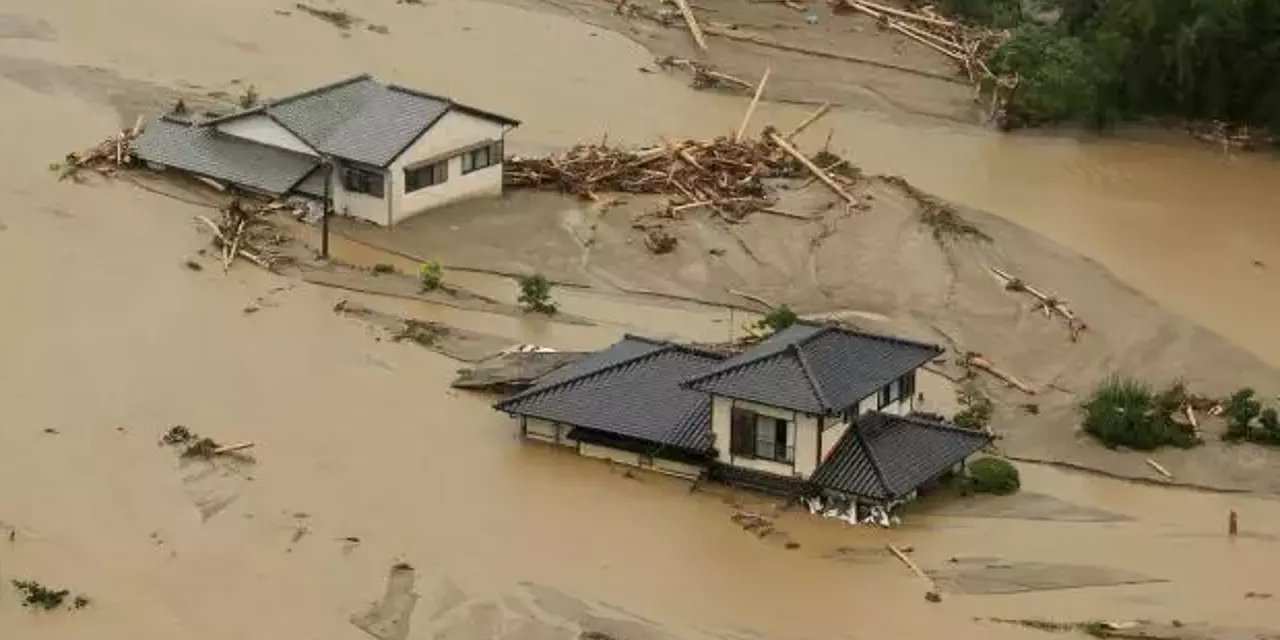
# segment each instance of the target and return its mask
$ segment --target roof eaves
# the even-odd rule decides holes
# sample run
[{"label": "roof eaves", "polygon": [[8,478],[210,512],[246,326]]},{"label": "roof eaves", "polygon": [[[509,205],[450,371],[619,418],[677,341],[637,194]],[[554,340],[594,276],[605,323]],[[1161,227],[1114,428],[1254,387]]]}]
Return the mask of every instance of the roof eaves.
[{"label": "roof eaves", "polygon": [[944,422],[926,419],[910,415],[903,416],[894,416],[894,419],[900,420],[914,424],[922,427],[941,431],[954,432],[983,439],[989,442],[994,441],[994,437],[990,434],[962,427]]},{"label": "roof eaves", "polygon": [[447,97],[430,93],[396,84],[387,84],[386,87],[390,90],[402,92],[414,96],[443,102],[449,104],[449,110],[456,109],[475,116],[491,120],[509,126],[520,126],[520,121],[498,114],[457,102]]},{"label": "roof eaves", "polygon": [[808,362],[805,354],[799,345],[811,337],[811,336],[791,344],[789,347],[796,357],[805,376],[818,402],[819,407],[828,412],[833,410],[833,408],[825,396]]},{"label": "roof eaves", "polygon": [[504,410],[513,403],[535,397],[590,377],[602,374],[674,349],[678,346],[670,343],[652,342],[656,345],[663,344],[661,348],[645,352],[632,357],[615,362],[605,367],[589,371],[560,381],[555,384],[541,388],[535,387],[504,399],[493,405],[495,409]]}]

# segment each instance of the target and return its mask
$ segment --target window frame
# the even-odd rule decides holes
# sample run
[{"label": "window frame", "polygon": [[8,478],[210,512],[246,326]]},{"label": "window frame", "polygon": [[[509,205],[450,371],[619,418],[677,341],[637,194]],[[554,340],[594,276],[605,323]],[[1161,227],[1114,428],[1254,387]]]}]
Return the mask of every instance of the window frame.
[{"label": "window frame", "polygon": [[[437,161],[421,164],[404,169],[404,175],[405,181],[404,190],[406,194],[447,183],[449,179],[449,173],[448,169],[449,159],[445,158]],[[418,182],[419,177],[425,173],[430,177],[425,183]]]},{"label": "window frame", "polygon": [[380,199],[385,198],[385,173],[379,171],[356,166],[343,166],[342,171],[342,183],[344,190],[350,193],[356,193]]},{"label": "window frame", "polygon": [[[492,141],[469,149],[460,154],[461,160],[461,174],[465,175],[501,164],[503,157],[503,140]],[[477,165],[477,157],[482,151],[485,155],[485,160],[483,164]]]},{"label": "window frame", "polygon": [[[795,436],[795,422],[791,420],[761,413],[747,408],[735,406],[730,409],[730,456],[770,461],[781,464],[795,464],[794,441]],[[769,426],[762,429],[762,422]]]}]

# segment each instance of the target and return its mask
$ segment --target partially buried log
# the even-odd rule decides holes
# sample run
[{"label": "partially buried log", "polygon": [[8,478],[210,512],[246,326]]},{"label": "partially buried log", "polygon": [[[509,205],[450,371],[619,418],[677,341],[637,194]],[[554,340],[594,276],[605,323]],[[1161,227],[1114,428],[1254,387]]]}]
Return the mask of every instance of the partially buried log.
[{"label": "partially buried log", "polygon": [[697,45],[702,51],[706,51],[708,47],[702,30],[687,0],[675,0],[694,40]]},{"label": "partially buried log", "polygon": [[980,369],[1001,380],[1013,387],[1029,395],[1036,395],[1036,390],[1028,384],[1008,373],[998,368],[980,354],[971,352],[967,354],[961,362],[964,367]]}]

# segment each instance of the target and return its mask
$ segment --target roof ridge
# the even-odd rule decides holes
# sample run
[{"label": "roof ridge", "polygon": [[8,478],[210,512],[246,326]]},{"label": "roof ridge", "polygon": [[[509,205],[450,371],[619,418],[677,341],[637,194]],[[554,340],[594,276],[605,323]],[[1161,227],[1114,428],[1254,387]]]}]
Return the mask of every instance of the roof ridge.
[{"label": "roof ridge", "polygon": [[[764,352],[745,359],[731,367],[722,371],[712,371],[686,380],[684,384],[690,384],[715,377],[722,374],[737,370],[745,366],[767,360],[785,353],[790,348],[812,336],[807,337],[788,343],[786,347],[772,352]],[[737,355],[745,355],[759,348],[764,342],[790,327],[772,333],[763,340]],[[808,326],[818,326],[813,323],[804,321],[798,321],[792,324],[804,324]]]},{"label": "roof ridge", "polygon": [[835,323],[825,325],[829,328],[848,335],[889,342],[895,344],[911,346],[944,352],[946,349],[939,344],[908,339],[893,335],[867,331],[860,329],[848,327]]},{"label": "roof ridge", "polygon": [[539,388],[535,387],[521,392],[502,400],[493,406],[500,408],[512,402],[529,398],[560,388],[571,383],[577,382],[605,372],[610,372],[624,365],[630,364],[675,348],[677,345],[670,343],[659,343],[648,340],[641,340],[653,344],[663,344],[660,348],[645,352],[610,364],[604,367],[585,372],[560,381],[546,387]]},{"label": "roof ridge", "polygon": [[[358,81],[369,80],[373,80],[372,75],[366,72],[340,80],[265,102],[262,106],[267,107],[276,106],[302,98],[311,96],[321,92],[330,90],[350,84]],[[375,81],[376,84],[382,84]]]},{"label": "roof ridge", "polygon": [[928,419],[914,415],[896,415],[892,417],[923,427],[942,431],[955,432],[991,439],[990,435],[983,432],[965,428],[960,426],[943,421],[939,421]]},{"label": "roof ridge", "polygon": [[883,471],[872,447],[857,424],[855,423],[850,427],[859,443],[863,448],[874,473],[885,493],[887,497],[892,498],[896,496],[893,490],[889,485]]},{"label": "roof ridge", "polygon": [[[802,370],[812,389],[820,407],[830,409],[831,406],[820,386],[813,372],[803,351],[799,345],[812,335],[802,340],[789,344],[789,350],[793,351],[799,363]],[[820,331],[813,334],[814,336],[822,332]]]}]

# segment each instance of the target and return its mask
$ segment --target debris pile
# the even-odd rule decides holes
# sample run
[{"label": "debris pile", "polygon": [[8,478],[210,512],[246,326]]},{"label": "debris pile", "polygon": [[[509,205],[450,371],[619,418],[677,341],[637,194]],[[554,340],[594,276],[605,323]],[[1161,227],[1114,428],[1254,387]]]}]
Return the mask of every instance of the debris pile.
[{"label": "debris pile", "polygon": [[985,60],[1010,37],[1008,32],[965,24],[941,16],[927,6],[919,11],[908,11],[865,0],[843,0],[843,6],[875,18],[882,28],[893,30],[950,58],[976,83],[984,79],[997,80],[997,76],[987,67]]},{"label": "debris pile", "polygon": [[720,71],[713,66],[708,64],[672,56],[667,56],[654,61],[658,67],[669,70],[679,68],[687,70],[692,76],[690,86],[695,89],[704,89],[721,88],[739,92],[748,93],[755,90],[755,84]]},{"label": "debris pile", "polygon": [[78,180],[81,169],[92,169],[103,175],[110,176],[120,167],[130,166],[135,160],[132,149],[132,144],[142,132],[144,120],[140,115],[131,128],[124,129],[95,146],[80,152],[69,153],[61,162],[50,165],[50,170],[57,172],[60,180],[70,179]]},{"label": "debris pile", "polygon": [[185,458],[198,458],[208,460],[219,456],[231,454],[254,446],[252,442],[247,442],[230,445],[221,445],[210,438],[200,436],[182,425],[178,425],[169,429],[161,438],[161,443],[169,446],[181,448],[180,457]]},{"label": "debris pile", "polygon": [[277,246],[287,242],[288,238],[265,219],[266,213],[290,208],[287,203],[273,203],[258,208],[236,198],[220,209],[222,217],[216,222],[204,216],[196,216],[197,220],[209,227],[214,234],[213,242],[221,251],[224,272],[228,269],[236,257],[241,257],[269,271],[283,256],[268,250],[268,246]]},{"label": "debris pile", "polygon": [[999,269],[990,268],[993,274],[1003,281],[1006,289],[1015,292],[1027,293],[1037,300],[1036,310],[1042,310],[1047,318],[1056,315],[1061,317],[1066,321],[1071,341],[1075,342],[1079,340],[1080,335],[1088,328],[1086,323],[1080,319],[1068,305],[1066,301],[1054,295],[1044,293],[1021,279]]},{"label": "debris pile", "polygon": [[752,211],[771,210],[775,203],[762,180],[782,178],[797,179],[811,174],[852,204],[856,201],[843,188],[855,181],[846,174],[830,175],[811,159],[803,156],[772,128],[767,128],[761,139],[751,140],[720,137],[710,141],[684,141],[636,151],[629,151],[602,145],[578,145],[560,155],[533,158],[513,157],[506,161],[504,179],[507,186],[558,190],[598,201],[600,192],[660,194],[672,197],[667,218],[689,209],[708,207],[726,220],[737,221]]}]

